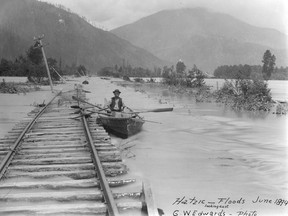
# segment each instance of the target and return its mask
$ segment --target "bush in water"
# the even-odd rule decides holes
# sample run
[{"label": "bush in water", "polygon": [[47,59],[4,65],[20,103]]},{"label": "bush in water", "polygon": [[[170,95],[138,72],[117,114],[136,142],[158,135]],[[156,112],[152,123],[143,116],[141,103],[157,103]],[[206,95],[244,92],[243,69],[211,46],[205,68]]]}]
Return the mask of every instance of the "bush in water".
[{"label": "bush in water", "polygon": [[216,101],[224,103],[231,106],[233,108],[239,110],[245,110],[254,111],[258,110],[269,111],[272,106],[272,99],[270,91],[266,82],[262,80],[254,80],[238,79],[234,81],[232,80],[230,81],[226,80],[223,86],[220,90],[216,91]]},{"label": "bush in water", "polygon": [[138,77],[134,79],[134,81],[140,83],[144,83],[144,80],[141,78]]},{"label": "bush in water", "polygon": [[32,89],[29,85],[25,84],[9,83],[5,82],[4,78],[3,80],[0,84],[0,93],[16,94],[29,92],[30,90],[31,89]]}]

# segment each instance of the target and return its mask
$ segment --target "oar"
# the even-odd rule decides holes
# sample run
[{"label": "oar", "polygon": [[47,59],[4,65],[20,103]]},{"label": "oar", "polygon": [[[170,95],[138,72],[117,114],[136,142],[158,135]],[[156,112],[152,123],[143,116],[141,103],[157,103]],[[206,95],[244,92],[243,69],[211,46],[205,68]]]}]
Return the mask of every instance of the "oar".
[{"label": "oar", "polygon": [[86,110],[90,113],[88,114],[98,113],[96,114],[101,114],[109,116],[112,116],[110,115],[112,114],[103,112],[95,111],[94,111]]},{"label": "oar", "polygon": [[[134,112],[131,114],[134,114],[144,121],[147,122],[152,123],[163,124],[160,122],[152,121],[143,119],[143,117],[139,116],[137,112],[135,114]],[[126,106],[126,108],[130,110],[130,111],[134,111],[132,109]]]},{"label": "oar", "polygon": [[81,115],[74,117],[68,119],[75,119],[79,118],[83,116],[85,116],[85,118],[91,117],[91,114],[79,114]]},{"label": "oar", "polygon": [[140,111],[129,113],[130,114],[142,113],[151,112],[168,112],[173,111],[173,108],[159,108],[157,109],[153,109],[144,111]]},{"label": "oar", "polygon": [[143,119],[143,121],[151,123],[163,124],[160,122],[152,121]]},{"label": "oar", "polygon": [[[71,108],[84,110],[92,108],[94,108],[94,106],[92,107],[84,107],[84,108],[77,105],[73,105],[69,107],[71,107]],[[103,108],[96,111],[101,111],[109,109],[110,108]]]},{"label": "oar", "polygon": [[134,111],[130,108],[126,106],[126,108],[130,111],[132,112],[130,113],[128,114],[134,114],[140,118],[141,119],[143,119],[143,117],[139,116],[138,113],[133,112]]},{"label": "oar", "polygon": [[97,107],[99,109],[104,109],[102,107],[95,105],[84,100],[78,97],[72,96],[72,99],[76,100],[76,101],[88,104],[94,107]]},{"label": "oar", "polygon": [[73,105],[71,106],[70,107],[70,108],[79,109],[83,109],[81,110],[86,109],[94,108],[94,106],[92,107],[93,106],[89,107],[81,107],[77,105]]},{"label": "oar", "polygon": [[88,113],[83,113],[80,114],[80,112],[82,111],[78,111],[73,114],[79,114],[81,115],[75,117],[69,118],[72,119],[76,119],[80,117],[85,116],[87,119],[87,117],[91,117],[91,114],[95,113],[99,114],[108,115],[106,116],[111,116],[111,114],[107,113],[100,112],[87,110],[88,111],[90,112]]},{"label": "oar", "polygon": [[87,93],[91,93],[92,92],[82,89],[83,92]]}]

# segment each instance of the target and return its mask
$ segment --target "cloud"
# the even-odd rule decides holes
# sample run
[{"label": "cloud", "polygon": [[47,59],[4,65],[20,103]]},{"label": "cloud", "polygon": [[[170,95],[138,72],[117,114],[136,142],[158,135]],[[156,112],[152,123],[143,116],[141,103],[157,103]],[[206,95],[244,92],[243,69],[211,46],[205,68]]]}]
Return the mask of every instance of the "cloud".
[{"label": "cloud", "polygon": [[237,18],[250,24],[262,27],[268,27],[275,28],[283,32],[286,31],[288,11],[286,0],[232,0],[155,0],[147,0],[143,1],[137,0],[41,0],[56,4],[60,4],[71,9],[73,11],[80,15],[85,17],[109,29],[121,26],[136,21],[141,18],[152,14],[162,10],[183,8],[187,7],[191,8],[196,7],[204,7],[214,11],[229,14]]}]

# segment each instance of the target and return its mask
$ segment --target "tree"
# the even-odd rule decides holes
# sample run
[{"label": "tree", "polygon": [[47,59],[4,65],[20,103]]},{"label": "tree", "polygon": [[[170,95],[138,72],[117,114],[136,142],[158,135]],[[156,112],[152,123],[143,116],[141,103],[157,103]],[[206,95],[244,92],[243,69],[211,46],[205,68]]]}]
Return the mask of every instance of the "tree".
[{"label": "tree", "polygon": [[192,79],[195,78],[198,71],[199,70],[195,64],[194,64],[192,69],[188,71],[188,77]]},{"label": "tree", "polygon": [[173,75],[173,67],[164,66],[162,72],[163,70],[162,75],[162,77],[165,78],[169,78],[169,75],[170,77],[172,73]]},{"label": "tree", "polygon": [[0,75],[5,75],[7,76],[11,70],[12,69],[12,65],[13,65],[11,61],[5,60],[7,59],[2,58],[0,64]]},{"label": "tree", "polygon": [[27,54],[28,59],[32,62],[37,65],[40,65],[43,61],[43,57],[41,49],[35,45],[33,46],[31,46],[28,50],[26,54]]},{"label": "tree", "polygon": [[186,66],[182,60],[181,59],[177,62],[176,67],[176,73],[179,74],[184,74],[185,68],[186,70]]},{"label": "tree", "polygon": [[264,79],[267,80],[270,78],[272,73],[274,69],[276,58],[275,56],[271,54],[270,50],[266,50],[266,52],[264,54],[262,62],[263,62],[262,72],[263,76]]},{"label": "tree", "polygon": [[39,47],[39,43],[35,42],[34,46],[30,46],[26,54],[28,60],[25,65],[23,65],[25,68],[25,72],[27,75],[29,81],[33,82],[37,82],[39,83],[43,81],[44,77],[46,77],[45,68],[43,62],[43,57],[41,49]]},{"label": "tree", "polygon": [[58,66],[57,61],[57,60],[53,58],[47,58],[47,62],[49,66],[50,67],[57,68],[58,70],[57,64]]},{"label": "tree", "polygon": [[198,69],[196,65],[194,64],[193,68],[190,70],[189,71],[188,78],[192,79],[191,80],[190,87],[200,87],[204,85],[205,83],[204,79],[205,77],[204,73],[199,69]]}]

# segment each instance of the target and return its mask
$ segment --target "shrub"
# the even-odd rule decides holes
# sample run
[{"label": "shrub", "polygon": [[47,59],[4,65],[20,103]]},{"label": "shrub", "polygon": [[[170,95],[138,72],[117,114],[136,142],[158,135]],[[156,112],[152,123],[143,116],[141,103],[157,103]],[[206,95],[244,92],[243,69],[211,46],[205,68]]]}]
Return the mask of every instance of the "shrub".
[{"label": "shrub", "polygon": [[4,78],[3,80],[0,84],[0,93],[16,94],[29,92],[32,88],[29,86],[25,84],[17,83],[9,83],[5,82]]},{"label": "shrub", "polygon": [[153,79],[152,76],[148,82],[151,83],[155,83],[155,79]]},{"label": "shrub", "polygon": [[127,81],[131,81],[129,77],[127,76],[123,76],[123,80]]},{"label": "shrub", "polygon": [[134,79],[134,81],[140,83],[144,83],[144,80],[141,78],[138,77]]},{"label": "shrub", "polygon": [[259,110],[270,111],[272,104],[272,99],[271,95],[270,90],[267,83],[261,80],[254,80],[252,81],[250,80],[239,79],[234,81],[228,81],[226,80],[222,88],[218,91],[216,91],[216,101],[224,103],[231,106],[233,108],[239,110],[248,110],[252,111]]}]

